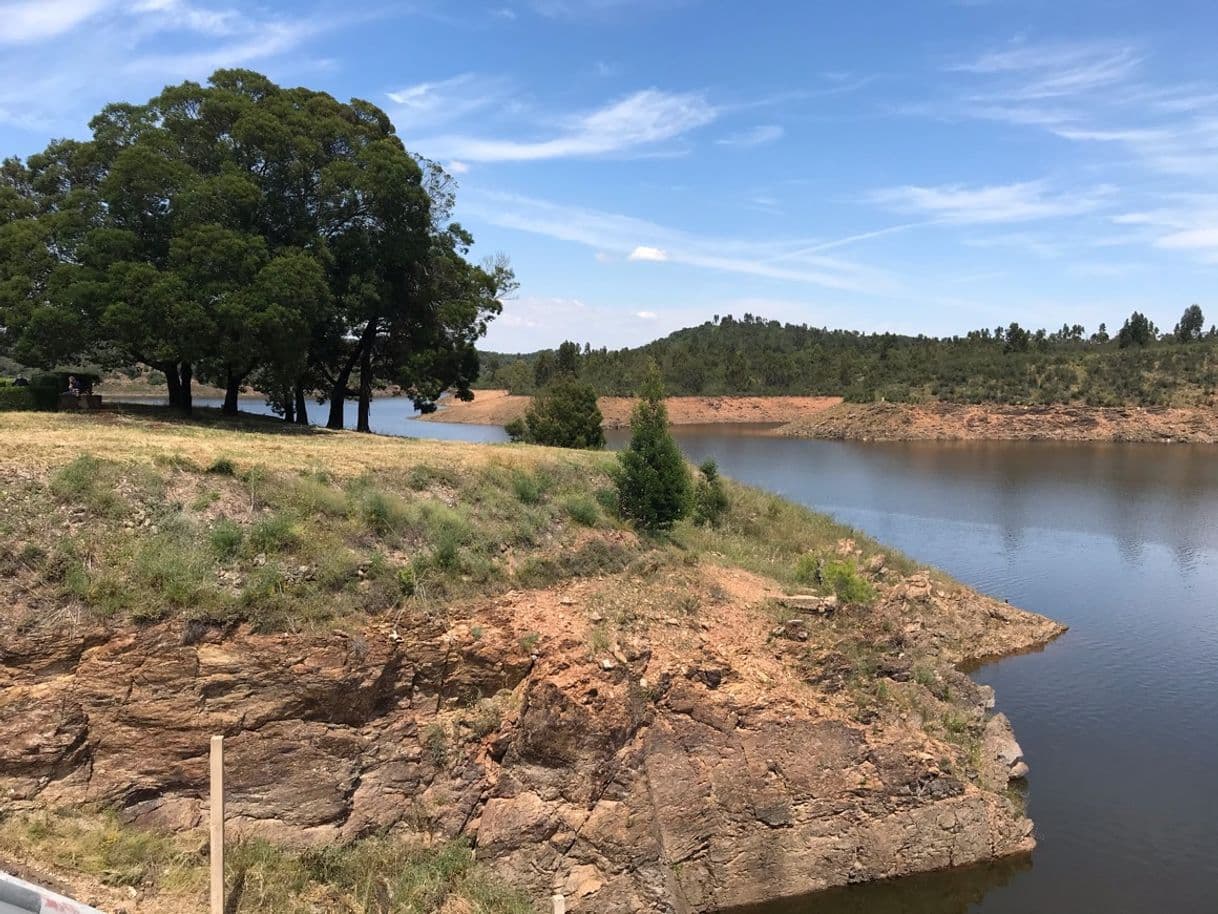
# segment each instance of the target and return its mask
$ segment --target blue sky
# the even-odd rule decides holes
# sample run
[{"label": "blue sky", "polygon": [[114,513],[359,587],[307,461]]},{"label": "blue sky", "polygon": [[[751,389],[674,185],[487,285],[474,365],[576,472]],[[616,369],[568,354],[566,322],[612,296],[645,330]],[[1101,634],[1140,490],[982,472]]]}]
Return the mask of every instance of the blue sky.
[{"label": "blue sky", "polygon": [[506,252],[522,285],[489,336],[489,347],[533,350],[568,338],[611,346],[635,344],[725,312],[875,331],[953,333],[1017,320],[1030,326],[1118,324],[1135,307],[1169,328],[1192,301],[1218,310],[1218,70],[1213,66],[1218,4],[1121,0],[514,0],[254,3],[222,0],[0,0],[0,154],[29,155],[53,136],[84,136],[89,116],[110,99],[144,100],[166,83],[205,77],[218,66],[252,66],[280,81],[368,99],[388,110],[409,148],[445,163],[460,178],[458,217],[478,238],[478,255]]}]

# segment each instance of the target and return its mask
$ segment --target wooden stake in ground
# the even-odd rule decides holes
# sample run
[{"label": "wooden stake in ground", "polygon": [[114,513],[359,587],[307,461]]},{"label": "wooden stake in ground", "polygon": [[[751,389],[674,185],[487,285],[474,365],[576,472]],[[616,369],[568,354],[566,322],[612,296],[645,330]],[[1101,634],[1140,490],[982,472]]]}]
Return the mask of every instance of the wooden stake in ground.
[{"label": "wooden stake in ground", "polygon": [[210,914],[224,914],[224,786],[223,782],[224,770],[223,736],[212,736],[210,748]]}]

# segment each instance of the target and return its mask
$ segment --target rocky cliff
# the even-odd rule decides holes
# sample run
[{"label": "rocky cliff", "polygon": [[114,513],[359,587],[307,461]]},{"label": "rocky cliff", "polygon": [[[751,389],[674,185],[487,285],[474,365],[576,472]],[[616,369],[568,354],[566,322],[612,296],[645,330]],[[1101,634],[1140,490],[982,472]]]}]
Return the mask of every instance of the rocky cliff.
[{"label": "rocky cliff", "polygon": [[[387,828],[474,839],[478,855],[540,897],[561,889],[576,912],[704,912],[850,883],[970,863],[1031,850],[1031,825],[1005,791],[1010,777],[1026,773],[1003,717],[988,717],[989,696],[952,668],[967,658],[1037,645],[1058,633],[1054,624],[962,590],[943,590],[924,576],[881,583],[884,598],[864,615],[831,605],[775,623],[776,588],[743,572],[706,567],[653,570],[630,583],[638,612],[630,635],[599,642],[595,595],[605,584],[585,582],[471,604],[458,618],[406,617],[323,636],[269,635],[180,623],[9,635],[0,654],[0,783],[11,809],[96,803],[117,806],[130,821],[180,828],[197,827],[205,815],[207,736],[226,734],[233,828],[287,842],[345,840]],[[696,598],[697,610],[674,617],[648,613],[659,579]]]}]

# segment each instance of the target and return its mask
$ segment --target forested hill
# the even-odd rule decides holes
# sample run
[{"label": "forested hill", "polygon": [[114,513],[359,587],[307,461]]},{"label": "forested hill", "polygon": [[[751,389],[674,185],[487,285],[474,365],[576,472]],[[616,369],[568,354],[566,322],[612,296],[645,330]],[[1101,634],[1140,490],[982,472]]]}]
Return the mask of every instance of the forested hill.
[{"label": "forested hill", "polygon": [[528,355],[483,354],[480,388],[504,387],[515,393],[531,394],[557,373],[574,372],[604,395],[633,394],[650,360],[660,366],[668,392],[674,395],[841,395],[855,402],[939,399],[954,402],[1129,404],[1153,405],[1214,403],[1218,379],[1218,331],[1205,329],[1200,307],[1189,307],[1173,332],[1165,334],[1136,312],[1111,339],[1104,324],[1092,334],[1077,324],[1054,332],[1025,330],[1016,324],[950,338],[870,334],[781,323],[752,316],[719,318],[637,348],[612,351],[574,343]]}]

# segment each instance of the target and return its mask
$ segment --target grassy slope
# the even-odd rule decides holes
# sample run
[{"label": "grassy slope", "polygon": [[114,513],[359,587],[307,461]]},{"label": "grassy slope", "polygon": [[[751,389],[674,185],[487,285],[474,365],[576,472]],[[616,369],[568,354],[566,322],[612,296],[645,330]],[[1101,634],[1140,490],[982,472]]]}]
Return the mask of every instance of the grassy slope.
[{"label": "grassy slope", "polygon": [[[641,540],[615,520],[612,455],[516,446],[483,446],[296,430],[250,420],[244,432],[206,421],[190,424],[111,415],[89,416],[10,414],[0,417],[6,447],[0,463],[4,485],[0,533],[12,546],[0,562],[0,600],[18,623],[87,616],[143,622],[178,616],[209,623],[248,622],[263,630],[303,629],[405,605],[431,609],[464,596],[552,584],[568,578],[621,570],[647,552],[691,552],[735,564],[796,588],[809,573],[808,553],[831,555],[832,545],[852,532],[814,513],[753,490],[734,486],[736,508],[723,527],[712,532],[683,524],[669,541]],[[879,547],[857,538],[868,553]]]}]

